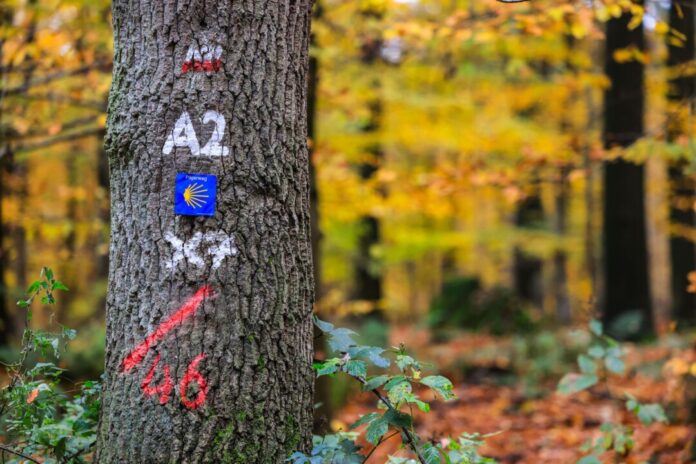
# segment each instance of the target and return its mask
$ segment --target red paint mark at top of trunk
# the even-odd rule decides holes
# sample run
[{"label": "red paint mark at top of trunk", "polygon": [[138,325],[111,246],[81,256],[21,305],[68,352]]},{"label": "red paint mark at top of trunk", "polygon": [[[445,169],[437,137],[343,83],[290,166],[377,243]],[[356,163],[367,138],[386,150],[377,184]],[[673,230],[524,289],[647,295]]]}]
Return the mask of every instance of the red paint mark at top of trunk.
[{"label": "red paint mark at top of trunk", "polygon": [[217,59],[213,60],[205,60],[203,61],[199,60],[185,61],[182,66],[182,72],[186,73],[190,71],[197,72],[205,71],[212,72],[212,71],[216,72],[220,70],[222,66],[222,62],[221,59]]},{"label": "red paint mark at top of trunk", "polygon": [[166,336],[170,332],[186,320],[194,315],[206,297],[213,296],[214,293],[211,287],[206,285],[200,289],[181,306],[178,310],[162,323],[137,346],[127,355],[122,364],[123,373],[131,370],[142,362],[150,348]]}]

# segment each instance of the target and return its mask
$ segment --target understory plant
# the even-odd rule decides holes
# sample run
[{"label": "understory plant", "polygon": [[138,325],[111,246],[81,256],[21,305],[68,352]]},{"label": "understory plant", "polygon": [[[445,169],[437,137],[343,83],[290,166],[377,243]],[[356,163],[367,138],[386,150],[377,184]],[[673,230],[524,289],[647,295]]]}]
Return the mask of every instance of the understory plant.
[{"label": "understory plant", "polygon": [[[57,364],[69,341],[77,336],[74,330],[59,325],[59,331],[50,332],[31,328],[32,306],[38,300],[49,307],[55,304],[55,291],[68,291],[66,286],[55,278],[50,268],[44,267],[39,278],[28,287],[25,298],[18,301],[17,305],[25,311],[25,325],[18,357],[4,364],[8,382],[0,391],[0,428],[3,432],[0,447],[0,458],[3,463],[21,462],[74,464],[86,462],[96,438],[96,427],[99,414],[101,386],[99,382],[88,381],[79,386],[75,391],[65,391],[61,386],[63,379],[64,369]],[[35,456],[41,456],[40,462]]]},{"label": "understory plant", "polygon": [[[618,398],[609,387],[610,375],[622,375],[625,370],[624,351],[619,342],[604,333],[601,321],[592,320],[589,325],[592,340],[586,352],[579,354],[577,360],[579,372],[567,373],[558,384],[558,391],[563,394],[573,394],[596,387],[603,389],[604,394],[611,398],[621,407],[634,414],[643,425],[648,426],[655,422],[667,422],[667,418],[661,404],[642,404],[633,396],[625,392]],[[601,455],[608,451],[612,451],[624,461],[634,448],[633,430],[630,426],[606,420],[599,428],[600,436],[584,443],[581,449],[586,454],[576,464],[602,464]]]},{"label": "understory plant", "polygon": [[[407,353],[403,345],[387,350],[378,347],[361,345],[355,342],[356,333],[346,328],[336,328],[332,324],[315,318],[315,324],[326,337],[328,346],[335,356],[324,360],[317,360],[314,365],[318,377],[339,374],[347,375],[362,385],[363,391],[371,392],[375,398],[375,411],[365,414],[350,426],[351,431],[314,437],[312,451],[308,454],[296,451],[288,460],[295,464],[345,463],[350,464],[367,462],[379,446],[394,435],[400,437],[406,457],[390,456],[388,463],[393,464],[468,464],[491,463],[496,461],[479,455],[478,449],[489,435],[463,434],[456,439],[445,438],[434,443],[424,440],[418,436],[414,426],[414,408],[426,413],[430,412],[430,404],[421,397],[414,386],[426,387],[446,402],[456,399],[452,382],[446,377],[439,375],[423,375],[424,366]],[[360,454],[361,447],[356,443],[361,434],[354,429],[366,426],[363,439],[373,447],[365,454]]]}]

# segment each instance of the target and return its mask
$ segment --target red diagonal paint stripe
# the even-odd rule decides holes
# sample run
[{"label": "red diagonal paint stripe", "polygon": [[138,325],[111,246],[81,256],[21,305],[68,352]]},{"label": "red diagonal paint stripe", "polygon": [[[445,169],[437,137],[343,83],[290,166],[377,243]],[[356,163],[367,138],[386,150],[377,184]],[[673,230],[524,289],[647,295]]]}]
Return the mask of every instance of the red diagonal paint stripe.
[{"label": "red diagonal paint stripe", "polygon": [[205,298],[213,295],[214,293],[211,287],[205,286],[200,289],[191,297],[173,314],[166,320],[158,326],[156,330],[147,336],[144,341],[137,346],[127,355],[122,364],[123,371],[127,372],[137,366],[142,362],[150,348],[164,337],[168,333],[181,324],[187,319],[193,316]]}]

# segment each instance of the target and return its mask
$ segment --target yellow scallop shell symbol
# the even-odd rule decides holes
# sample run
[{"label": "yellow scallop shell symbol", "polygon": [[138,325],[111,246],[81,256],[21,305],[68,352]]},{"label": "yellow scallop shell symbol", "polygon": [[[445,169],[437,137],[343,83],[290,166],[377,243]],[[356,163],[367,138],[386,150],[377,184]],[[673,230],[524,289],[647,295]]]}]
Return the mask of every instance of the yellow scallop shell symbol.
[{"label": "yellow scallop shell symbol", "polygon": [[199,208],[206,204],[206,200],[208,197],[206,190],[201,184],[194,183],[190,185],[184,190],[183,195],[184,200],[186,204],[190,207],[195,208]]}]

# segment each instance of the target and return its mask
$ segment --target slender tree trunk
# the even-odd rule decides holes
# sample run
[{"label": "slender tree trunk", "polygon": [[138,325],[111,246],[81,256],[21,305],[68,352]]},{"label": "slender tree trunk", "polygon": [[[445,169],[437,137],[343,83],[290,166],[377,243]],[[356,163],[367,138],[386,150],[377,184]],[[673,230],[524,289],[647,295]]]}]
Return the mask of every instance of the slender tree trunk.
[{"label": "slender tree trunk", "polygon": [[[652,320],[650,290],[649,286],[644,185],[644,167],[624,160],[607,161],[604,166],[604,208],[603,212],[604,280],[603,319],[609,328],[618,317],[636,311],[641,317],[641,332],[652,331]],[[614,51],[632,46],[644,51],[644,37],[642,24],[632,29],[627,28],[632,14],[627,13],[607,23],[605,60],[605,71],[611,82],[611,86],[605,93],[604,120],[604,143],[607,148],[615,146],[628,147],[643,135],[644,91],[644,64],[638,61],[620,63],[614,60]]]},{"label": "slender tree trunk", "polygon": [[[522,299],[534,305],[538,308],[543,308],[543,261],[539,258],[528,253],[516,246],[513,257],[513,277],[516,294]],[[539,227],[544,219],[544,213],[539,188],[539,180],[534,180],[531,192],[518,204],[515,216],[515,224],[518,228],[532,230]]]},{"label": "slender tree trunk", "polygon": [[[553,260],[553,282],[555,305],[555,314],[557,322],[568,326],[572,321],[571,306],[568,292],[567,279],[567,256],[565,252],[561,247],[554,251]],[[558,169],[558,179],[556,187],[555,202],[555,221],[554,227],[556,234],[560,237],[564,237],[567,231],[568,199],[570,186],[568,180],[569,166],[565,165]]]},{"label": "slender tree trunk", "polygon": [[[311,432],[313,387],[311,314],[313,297],[310,231],[306,109],[310,0],[153,2],[148,0],[115,0],[113,7],[115,42],[114,77],[110,99],[106,147],[110,162],[112,214],[109,285],[107,304],[106,376],[95,461],[105,463],[281,463],[294,449],[307,449]],[[215,197],[213,216],[175,214],[175,199],[180,212],[208,211]],[[187,188],[175,192],[175,178]],[[216,190],[208,176],[217,175]]]},{"label": "slender tree trunk", "polygon": [[[370,302],[375,306],[371,314],[381,317],[378,307],[383,295],[383,286],[381,270],[372,253],[374,247],[380,243],[381,237],[380,220],[376,217],[369,214],[360,219],[359,235],[357,247],[357,256],[355,261],[354,294],[355,299]],[[372,79],[370,92],[371,96],[367,104],[369,116],[367,121],[363,128],[363,132],[370,134],[379,132],[382,124],[383,107],[381,95],[382,82],[379,76],[375,75]],[[380,143],[376,142],[365,147],[365,153],[369,158],[359,166],[359,174],[362,180],[366,182],[370,180],[378,170],[384,158],[383,148]],[[374,66],[380,61],[383,41],[380,33],[376,35],[372,32],[368,32],[362,37],[361,50],[361,60],[367,66]],[[362,18],[367,21],[371,18],[381,19],[383,13],[378,9],[374,9],[368,4],[361,12]]]},{"label": "slender tree trunk", "polygon": [[[696,214],[693,208],[693,203],[696,196],[696,183],[693,175],[684,173],[689,164],[687,159],[669,166],[669,175],[672,192],[670,203],[670,220],[675,229],[670,241],[672,292],[672,317],[683,323],[692,325],[696,323],[696,293],[687,292],[688,282],[687,277],[688,273],[696,270],[696,245],[693,240],[693,232],[696,225]],[[668,98],[671,106],[668,118],[667,136],[671,142],[687,133],[687,127],[692,123],[696,82],[692,75],[674,78],[670,83]],[[675,70],[695,60],[694,11],[696,0],[681,0],[678,8],[674,0],[671,5],[669,19],[671,28],[682,33],[685,38],[684,44],[680,46],[668,42],[668,65]]]},{"label": "slender tree trunk", "polygon": [[[5,224],[3,220],[3,209],[2,205],[5,194],[6,174],[5,161],[5,157],[0,157],[0,346],[8,345],[14,330],[14,321],[9,311],[8,300],[8,291],[6,280],[6,265],[8,258],[8,254],[5,247]],[[0,117],[0,125],[2,125],[2,121]]]}]

